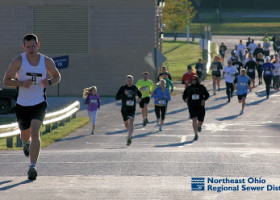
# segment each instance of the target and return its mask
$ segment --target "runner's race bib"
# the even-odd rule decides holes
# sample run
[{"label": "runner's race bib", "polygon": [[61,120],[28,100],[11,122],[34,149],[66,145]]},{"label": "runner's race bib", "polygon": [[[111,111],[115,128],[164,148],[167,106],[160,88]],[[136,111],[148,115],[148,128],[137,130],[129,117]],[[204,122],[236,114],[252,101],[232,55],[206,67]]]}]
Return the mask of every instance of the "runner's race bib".
[{"label": "runner's race bib", "polygon": [[241,82],[240,85],[242,86],[246,86],[248,84],[245,82]]},{"label": "runner's race bib", "polygon": [[91,103],[97,103],[97,100],[93,99],[92,101],[91,99]]},{"label": "runner's race bib", "polygon": [[249,69],[249,73],[250,71],[251,73],[255,71],[253,69]]},{"label": "runner's race bib", "polygon": [[145,86],[147,87],[142,87],[141,90],[149,91],[149,87]]},{"label": "runner's race bib", "polygon": [[268,70],[264,72],[267,74],[270,74],[272,72]]},{"label": "runner's race bib", "polygon": [[166,100],[159,100],[158,103],[159,101],[159,105],[166,105]]},{"label": "runner's race bib", "polygon": [[200,98],[199,99],[199,94],[193,94],[192,96],[192,100],[199,100]]},{"label": "runner's race bib", "polygon": [[127,100],[126,103],[127,106],[134,106],[134,101],[132,100]]},{"label": "runner's race bib", "polygon": [[212,70],[213,71],[217,72],[215,71],[217,71],[217,67],[213,67]]}]

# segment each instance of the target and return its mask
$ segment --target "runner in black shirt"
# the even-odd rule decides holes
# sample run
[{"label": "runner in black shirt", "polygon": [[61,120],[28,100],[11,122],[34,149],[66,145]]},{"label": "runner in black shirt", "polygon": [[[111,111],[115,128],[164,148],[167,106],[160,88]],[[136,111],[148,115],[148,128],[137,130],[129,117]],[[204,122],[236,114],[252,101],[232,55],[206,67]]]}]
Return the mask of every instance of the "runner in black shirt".
[{"label": "runner in black shirt", "polygon": [[240,73],[240,71],[243,67],[243,63],[239,61],[238,57],[236,55],[235,60],[232,64],[234,66],[235,66],[238,71],[239,75]]},{"label": "runner in black shirt", "polygon": [[200,84],[199,81],[198,77],[194,74],[192,77],[192,83],[185,90],[182,97],[183,99],[187,104],[189,109],[190,117],[192,120],[193,128],[195,135],[194,139],[192,140],[197,140],[198,138],[198,132],[201,132],[202,128],[201,127],[203,123],[205,115],[205,101],[209,98],[209,94],[205,86]]},{"label": "runner in black shirt", "polygon": [[125,127],[127,128],[128,132],[128,136],[127,145],[129,146],[131,143],[132,139],[132,135],[134,128],[134,120],[136,108],[136,96],[137,96],[141,99],[137,100],[140,102],[142,97],[142,95],[139,89],[134,85],[133,84],[133,76],[129,75],[127,75],[126,80],[126,85],[120,87],[116,95],[115,99],[118,100],[122,100],[122,104],[121,111]]},{"label": "runner in black shirt", "polygon": [[226,49],[227,51],[227,48],[223,42],[222,42],[220,46],[219,52],[223,60],[224,60]]},{"label": "runner in black shirt", "polygon": [[253,84],[253,87],[252,88],[256,87],[255,86],[255,71],[257,67],[257,63],[253,60],[253,56],[251,53],[249,56],[249,61],[245,64],[245,68],[247,72],[248,77],[250,78],[250,82],[254,83]]},{"label": "runner in black shirt", "polygon": [[197,62],[195,67],[196,71],[196,72],[200,80],[201,80],[204,68],[202,61],[202,60],[200,57],[198,60],[198,64]]},{"label": "runner in black shirt", "polygon": [[261,68],[264,62],[263,55],[262,53],[259,53],[256,60],[257,64],[257,69],[259,81],[259,85],[262,84],[262,72]]}]

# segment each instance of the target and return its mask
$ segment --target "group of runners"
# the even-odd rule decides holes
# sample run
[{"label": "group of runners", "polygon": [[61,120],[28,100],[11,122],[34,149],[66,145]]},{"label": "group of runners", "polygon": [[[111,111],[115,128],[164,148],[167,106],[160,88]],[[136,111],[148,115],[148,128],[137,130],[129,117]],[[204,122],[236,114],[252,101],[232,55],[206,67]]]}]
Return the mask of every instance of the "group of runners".
[{"label": "group of runners", "polygon": [[258,76],[259,84],[260,86],[264,80],[266,87],[266,97],[268,100],[270,93],[271,83],[273,79],[273,87],[277,92],[279,89],[280,65],[279,60],[279,55],[276,50],[274,54],[270,54],[270,40],[266,33],[263,39],[263,47],[260,42],[257,46],[254,42],[254,40],[249,37],[245,47],[241,39],[238,45],[236,45],[230,56],[226,61],[227,65],[223,69],[224,56],[227,49],[226,45],[223,43],[221,43],[220,48],[220,57],[216,56],[213,61],[210,68],[212,71],[213,82],[213,86],[214,96],[216,93],[216,87],[218,87],[218,92],[220,89],[220,78],[224,76],[226,84],[226,93],[228,98],[228,102],[230,102],[233,95],[234,88],[236,89],[239,102],[242,103],[242,108],[240,114],[244,113],[245,102],[246,96],[248,92],[255,88],[256,84],[255,85],[256,71]]},{"label": "group of runners", "polygon": [[[12,60],[4,76],[4,85],[18,87],[19,92],[16,104],[16,116],[21,132],[20,136],[24,144],[23,150],[25,155],[30,158],[30,164],[28,170],[28,179],[35,180],[37,176],[36,164],[40,153],[41,146],[40,131],[46,112],[47,105],[45,92],[47,88],[60,82],[61,76],[52,59],[38,52],[40,44],[36,35],[32,34],[24,35],[23,42],[24,52]],[[255,70],[259,70],[259,84],[262,84],[262,76],[265,82],[267,98],[269,98],[271,80],[273,79],[275,89],[279,90],[279,82],[280,68],[278,55],[262,57],[263,53],[256,53],[257,57],[250,53],[247,58],[245,49],[235,52],[227,61],[227,66],[223,68],[222,64],[226,48],[224,43],[221,52],[221,60],[217,56],[212,63],[211,67],[213,79],[213,94],[220,90],[220,78],[224,73],[226,85],[226,92],[229,103],[232,97],[234,89],[236,89],[239,102],[243,104],[240,114],[244,112],[246,96],[249,90],[255,87]],[[159,131],[162,132],[168,103],[171,99],[171,93],[173,90],[172,78],[165,65],[158,77],[158,84],[155,85],[149,78],[149,72],[143,72],[143,78],[137,81],[135,85],[133,76],[128,74],[125,78],[125,84],[118,89],[115,99],[122,101],[121,112],[124,124],[128,132],[127,145],[131,145],[133,137],[135,113],[137,103],[140,106],[143,120],[143,127],[149,123],[148,116],[148,105],[152,97],[154,100],[154,108]],[[182,102],[187,103],[190,119],[191,117],[194,133],[194,141],[198,139],[198,133],[201,132],[205,114],[205,101],[209,98],[209,94],[206,88],[201,82],[204,67],[201,58],[195,65],[196,73],[190,64],[187,71],[182,78],[182,84],[186,85],[182,97]],[[97,112],[101,104],[96,85],[85,89],[83,95],[86,104],[88,104],[87,110],[92,123],[92,129],[91,134],[94,134]],[[244,50],[244,60],[238,55],[242,55]],[[240,41],[240,47],[243,41]],[[48,74],[50,78],[46,78]]]}]

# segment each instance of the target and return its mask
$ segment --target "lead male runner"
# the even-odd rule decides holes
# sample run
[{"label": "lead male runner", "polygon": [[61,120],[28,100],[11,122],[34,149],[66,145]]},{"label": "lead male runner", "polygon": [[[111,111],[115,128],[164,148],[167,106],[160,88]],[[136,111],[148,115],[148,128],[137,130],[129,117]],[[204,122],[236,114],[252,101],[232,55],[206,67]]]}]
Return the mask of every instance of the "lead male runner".
[{"label": "lead male runner", "polygon": [[[3,81],[5,85],[18,87],[18,96],[16,104],[16,115],[19,127],[21,131],[21,138],[24,144],[23,150],[27,158],[30,154],[30,164],[28,172],[28,180],[35,180],[37,176],[36,164],[40,153],[41,145],[40,131],[46,112],[47,105],[45,92],[47,87],[59,83],[61,79],[60,74],[55,65],[54,61],[50,58],[38,52],[40,45],[38,38],[35,34],[26,34],[23,39],[23,47],[25,52],[19,55],[11,61],[9,67],[4,76]],[[50,79],[46,78],[48,73],[50,75]]]}]

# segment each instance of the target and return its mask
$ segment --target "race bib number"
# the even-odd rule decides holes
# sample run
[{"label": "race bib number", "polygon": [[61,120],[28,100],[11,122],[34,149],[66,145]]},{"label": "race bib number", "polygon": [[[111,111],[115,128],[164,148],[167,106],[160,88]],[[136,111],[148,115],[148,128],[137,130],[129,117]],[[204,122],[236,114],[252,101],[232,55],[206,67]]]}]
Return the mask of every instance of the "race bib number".
[{"label": "race bib number", "polygon": [[192,96],[192,100],[199,100],[200,98],[199,99],[199,94],[193,94]]},{"label": "race bib number", "polygon": [[127,100],[126,103],[127,106],[134,106],[134,101],[130,100]]},{"label": "race bib number", "polygon": [[240,85],[242,86],[246,86],[248,84],[245,82],[241,82]]},{"label": "race bib number", "polygon": [[198,71],[201,72],[202,70],[202,68],[198,68]]},{"label": "race bib number", "polygon": [[26,74],[28,77],[29,75],[32,82],[32,85],[37,85],[41,83],[42,79],[42,74],[40,73],[33,73],[27,72]]},{"label": "race bib number", "polygon": [[91,99],[91,103],[97,103],[97,100],[93,99],[92,101]]},{"label": "race bib number", "polygon": [[263,62],[259,62],[259,65],[263,65]]},{"label": "race bib number", "polygon": [[166,105],[166,100],[159,100],[158,103],[159,101],[159,105]]},{"label": "race bib number", "polygon": [[149,91],[149,87],[145,86],[147,87],[142,87],[141,90],[144,91]]},{"label": "race bib number", "polygon": [[212,70],[213,71],[217,72],[215,71],[217,71],[217,67],[213,67]]},{"label": "race bib number", "polygon": [[253,69],[249,69],[249,72],[254,72],[254,70]]},{"label": "race bib number", "polygon": [[264,72],[267,74],[270,74],[272,72],[268,70]]}]

